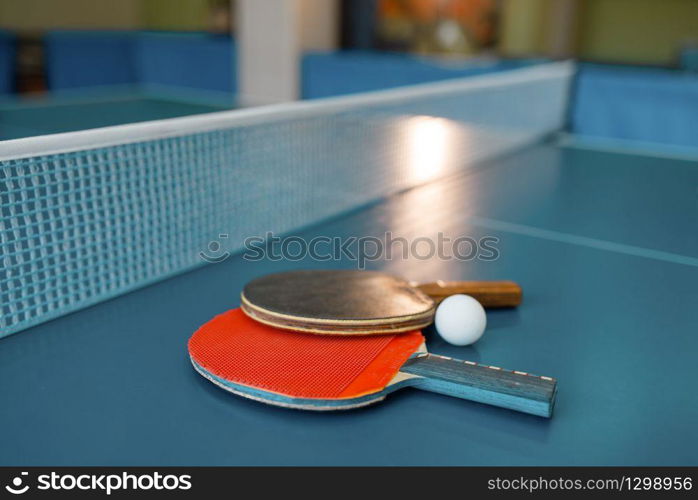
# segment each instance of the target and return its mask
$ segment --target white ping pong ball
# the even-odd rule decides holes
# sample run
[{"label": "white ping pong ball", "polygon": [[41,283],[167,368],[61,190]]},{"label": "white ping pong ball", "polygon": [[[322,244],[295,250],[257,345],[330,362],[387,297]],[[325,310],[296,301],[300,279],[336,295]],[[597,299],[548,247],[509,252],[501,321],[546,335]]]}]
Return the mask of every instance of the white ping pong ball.
[{"label": "white ping pong ball", "polygon": [[435,314],[435,326],[438,333],[446,342],[458,346],[464,346],[472,344],[479,340],[485,331],[487,320],[485,310],[477,300],[469,296],[459,294],[446,297],[438,307]]}]

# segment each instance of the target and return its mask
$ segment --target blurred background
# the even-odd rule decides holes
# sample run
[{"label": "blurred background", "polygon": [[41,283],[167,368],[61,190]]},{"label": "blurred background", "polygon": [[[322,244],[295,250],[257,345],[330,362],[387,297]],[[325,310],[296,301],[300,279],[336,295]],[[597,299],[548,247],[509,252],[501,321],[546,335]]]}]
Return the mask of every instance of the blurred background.
[{"label": "blurred background", "polygon": [[698,0],[157,0],[0,0],[0,139],[11,139],[298,99],[313,99],[514,69],[554,59],[574,59],[581,61],[570,126],[576,134],[698,147],[696,108],[698,101]]}]

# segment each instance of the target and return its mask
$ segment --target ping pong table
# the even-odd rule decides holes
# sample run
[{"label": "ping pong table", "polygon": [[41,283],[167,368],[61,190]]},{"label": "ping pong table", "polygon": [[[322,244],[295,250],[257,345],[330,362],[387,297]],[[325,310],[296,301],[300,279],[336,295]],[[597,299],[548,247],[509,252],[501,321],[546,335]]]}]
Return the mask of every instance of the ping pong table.
[{"label": "ping pong table", "polygon": [[320,413],[281,409],[233,396],[204,380],[190,367],[185,344],[196,328],[217,314],[239,305],[239,294],[246,281],[265,273],[294,268],[353,268],[357,263],[346,257],[336,261],[247,260],[236,252],[220,263],[198,267],[0,339],[0,465],[688,465],[696,465],[698,402],[693,384],[698,377],[698,307],[698,164],[695,159],[592,148],[577,142],[549,136],[443,176],[285,233],[308,240],[320,235],[345,239],[358,236],[435,237],[438,231],[449,236],[496,237],[499,256],[496,261],[406,258],[368,262],[368,268],[386,270],[421,282],[437,279],[512,279],[523,285],[524,303],[517,309],[488,311],[488,331],[475,346],[457,347],[445,344],[431,328],[425,332],[430,352],[556,377],[560,388],[554,416],[549,420],[415,390],[399,391],[380,404],[353,411]]},{"label": "ping pong table", "polygon": [[232,105],[226,105],[223,98],[203,98],[196,92],[190,92],[165,90],[155,91],[125,86],[87,89],[57,92],[52,95],[18,99],[14,98],[0,99],[0,140],[9,140],[40,135],[61,133],[153,120],[170,118],[229,109]]}]

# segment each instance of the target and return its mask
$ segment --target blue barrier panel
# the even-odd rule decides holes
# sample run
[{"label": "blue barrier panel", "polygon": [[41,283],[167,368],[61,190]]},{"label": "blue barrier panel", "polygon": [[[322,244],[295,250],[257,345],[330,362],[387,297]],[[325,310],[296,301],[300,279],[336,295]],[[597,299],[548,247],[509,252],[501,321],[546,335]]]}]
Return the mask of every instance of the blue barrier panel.
[{"label": "blue barrier panel", "polygon": [[572,128],[574,133],[583,135],[659,143],[683,146],[698,147],[698,89],[698,75],[679,71],[605,66],[583,65],[578,75],[572,117]]},{"label": "blue barrier panel", "polygon": [[53,90],[104,85],[133,84],[139,82],[134,56],[136,33],[125,31],[53,31],[48,33],[45,39],[47,72],[49,88]]},{"label": "blue barrier panel", "polygon": [[680,64],[682,68],[686,70],[698,72],[698,46],[692,46],[684,49],[681,53]]},{"label": "blue barrier panel", "polygon": [[[236,52],[234,43],[230,36],[199,33],[58,31],[49,33],[46,40],[49,83],[51,90],[100,85],[137,84],[148,86],[184,88],[230,93],[237,93]],[[345,51],[341,52],[309,52],[302,59],[302,98],[314,98],[356,93],[500,71],[540,63],[544,60],[452,59],[370,51]]]},{"label": "blue barrier panel", "polygon": [[230,36],[190,33],[143,33],[138,36],[137,65],[141,83],[200,89],[233,93],[238,89],[235,76],[236,66],[235,58],[236,54],[234,44]]},{"label": "blue barrier panel", "polygon": [[100,31],[53,31],[46,36],[47,67],[50,90],[93,86],[133,84],[179,87],[232,93],[236,90],[234,46],[230,37],[195,33],[172,33]]},{"label": "blue barrier panel", "polygon": [[516,60],[506,61],[491,59],[469,59],[471,60],[421,57],[407,54],[366,51],[345,51],[341,52],[309,52],[304,55],[302,63],[302,98],[315,98],[363,92],[461,77],[470,76],[520,67],[542,62],[542,60]]}]

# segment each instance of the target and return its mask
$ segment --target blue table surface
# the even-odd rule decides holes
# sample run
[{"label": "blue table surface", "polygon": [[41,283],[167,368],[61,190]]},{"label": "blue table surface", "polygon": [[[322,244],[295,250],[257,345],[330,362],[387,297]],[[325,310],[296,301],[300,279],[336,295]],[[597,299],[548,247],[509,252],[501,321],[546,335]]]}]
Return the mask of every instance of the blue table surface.
[{"label": "blue table surface", "polygon": [[183,97],[179,98],[142,94],[138,92],[121,92],[95,91],[95,97],[84,99],[60,97],[52,97],[25,99],[7,99],[0,102],[0,141],[34,136],[67,132],[153,120],[164,119],[229,109],[230,106],[199,102]]},{"label": "blue table surface", "polygon": [[554,417],[548,420],[412,389],[397,392],[381,403],[361,410],[333,413],[313,413],[271,407],[231,395],[207,382],[189,366],[186,341],[197,327],[221,311],[238,306],[241,287],[253,277],[282,269],[320,267],[352,267],[354,262],[248,262],[238,256],[156,284],[0,340],[0,465],[78,464],[131,465],[499,465],[698,465],[698,397],[694,386],[698,376],[698,163],[684,160],[629,155],[541,144],[488,163],[471,172],[449,177],[389,198],[385,201],[297,232],[304,237],[381,235],[390,230],[394,236],[497,236],[500,256],[495,262],[414,259],[373,262],[370,266],[417,280],[452,279],[514,279],[524,287],[525,299],[520,309],[488,312],[488,332],[474,347],[453,347],[441,341],[431,329],[426,332],[431,352],[557,377],[560,394]]}]

